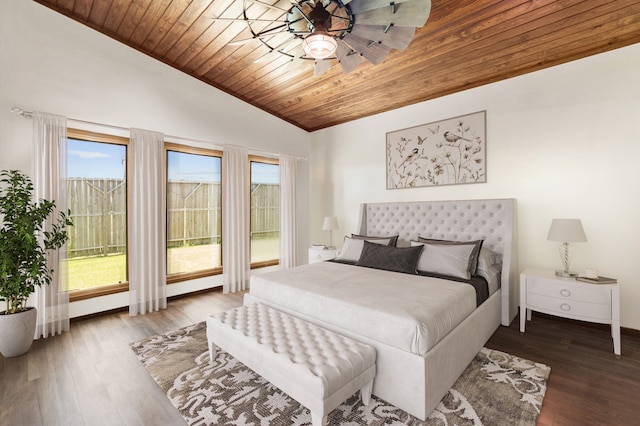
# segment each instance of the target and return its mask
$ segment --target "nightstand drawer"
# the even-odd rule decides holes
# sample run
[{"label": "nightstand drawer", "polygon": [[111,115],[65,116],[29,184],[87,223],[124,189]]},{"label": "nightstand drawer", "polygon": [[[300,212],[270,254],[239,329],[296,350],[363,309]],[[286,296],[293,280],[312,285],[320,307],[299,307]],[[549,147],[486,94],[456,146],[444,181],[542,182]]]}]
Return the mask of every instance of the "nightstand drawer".
[{"label": "nightstand drawer", "polygon": [[337,256],[337,250],[335,249],[310,248],[308,251],[308,263],[315,263],[333,259]]},{"label": "nightstand drawer", "polygon": [[579,301],[568,299],[565,300],[555,297],[546,296],[528,292],[526,298],[527,307],[535,310],[546,311],[550,313],[558,313],[568,317],[573,316],[587,319],[598,320],[611,320],[611,304],[593,303]]},{"label": "nightstand drawer", "polygon": [[531,279],[527,281],[527,294],[534,294],[568,300],[611,305],[611,290],[608,288],[599,288],[595,286],[585,286],[555,281],[556,282],[550,282],[543,280]]}]

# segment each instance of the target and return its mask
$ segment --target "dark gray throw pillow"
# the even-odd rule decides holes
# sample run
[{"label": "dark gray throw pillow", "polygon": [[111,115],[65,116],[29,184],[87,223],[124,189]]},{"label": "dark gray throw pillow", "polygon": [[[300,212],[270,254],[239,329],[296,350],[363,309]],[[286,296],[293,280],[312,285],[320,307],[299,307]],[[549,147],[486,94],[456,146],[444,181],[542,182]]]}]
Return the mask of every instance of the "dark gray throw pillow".
[{"label": "dark gray throw pillow", "polygon": [[399,235],[389,236],[370,236],[354,234],[352,232],[351,238],[367,240],[367,241],[376,242],[381,244],[384,243],[389,246],[396,246]]},{"label": "dark gray throw pillow", "polygon": [[365,240],[361,256],[356,263],[357,266],[361,266],[403,273],[416,274],[416,266],[423,248],[422,246],[400,248],[396,247],[384,246],[379,244],[371,243]]}]

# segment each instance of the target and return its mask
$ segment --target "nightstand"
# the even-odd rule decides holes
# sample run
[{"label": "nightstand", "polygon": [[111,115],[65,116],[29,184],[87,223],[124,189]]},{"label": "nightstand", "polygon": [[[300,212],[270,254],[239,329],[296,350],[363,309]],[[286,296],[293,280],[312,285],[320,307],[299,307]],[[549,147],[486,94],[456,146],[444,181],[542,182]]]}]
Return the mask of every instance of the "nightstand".
[{"label": "nightstand", "polygon": [[520,274],[520,332],[524,334],[526,321],[531,319],[531,312],[535,311],[566,318],[605,324],[610,324],[615,356],[621,354],[620,341],[620,314],[619,287],[618,283],[610,284],[592,284],[575,280],[575,278],[564,278],[556,276],[553,270],[527,268]]},{"label": "nightstand", "polygon": [[310,264],[324,261],[334,259],[337,255],[338,249],[331,249],[320,247],[311,247],[308,251],[308,263]]}]

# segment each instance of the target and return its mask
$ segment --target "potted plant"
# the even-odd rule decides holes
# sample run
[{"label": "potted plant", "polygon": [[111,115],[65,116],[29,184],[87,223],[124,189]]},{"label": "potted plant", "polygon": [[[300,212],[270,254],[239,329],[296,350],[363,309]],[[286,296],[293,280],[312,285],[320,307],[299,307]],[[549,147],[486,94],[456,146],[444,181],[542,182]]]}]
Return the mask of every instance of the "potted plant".
[{"label": "potted plant", "polygon": [[69,213],[60,212],[59,218],[50,229],[45,229],[45,221],[53,212],[56,202],[47,200],[33,201],[33,184],[28,176],[17,170],[1,170],[0,175],[0,220],[2,224],[0,228],[0,301],[6,302],[6,309],[0,312],[0,353],[6,357],[20,356],[30,349],[35,332],[37,313],[35,308],[26,306],[28,298],[35,290],[36,286],[48,285],[51,281],[54,270],[47,265],[46,252],[62,247],[67,240],[66,225],[73,225],[69,219]]}]

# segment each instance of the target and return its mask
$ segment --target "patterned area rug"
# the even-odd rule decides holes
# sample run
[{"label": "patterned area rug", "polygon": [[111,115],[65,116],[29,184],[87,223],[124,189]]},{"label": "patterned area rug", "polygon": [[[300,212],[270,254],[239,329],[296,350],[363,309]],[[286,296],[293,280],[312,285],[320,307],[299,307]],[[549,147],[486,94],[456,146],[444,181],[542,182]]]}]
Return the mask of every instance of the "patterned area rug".
[{"label": "patterned area rug", "polygon": [[[131,344],[132,349],[189,425],[309,425],[312,419],[308,410],[222,350],[218,351],[215,364],[210,365],[206,334],[206,324],[203,322],[161,335],[153,336]],[[374,396],[368,406],[363,406],[358,393],[329,414],[327,424],[335,425],[535,425],[546,389],[546,384],[550,371],[548,366],[512,356],[505,353],[483,348],[460,377],[427,420],[423,422]]]}]

